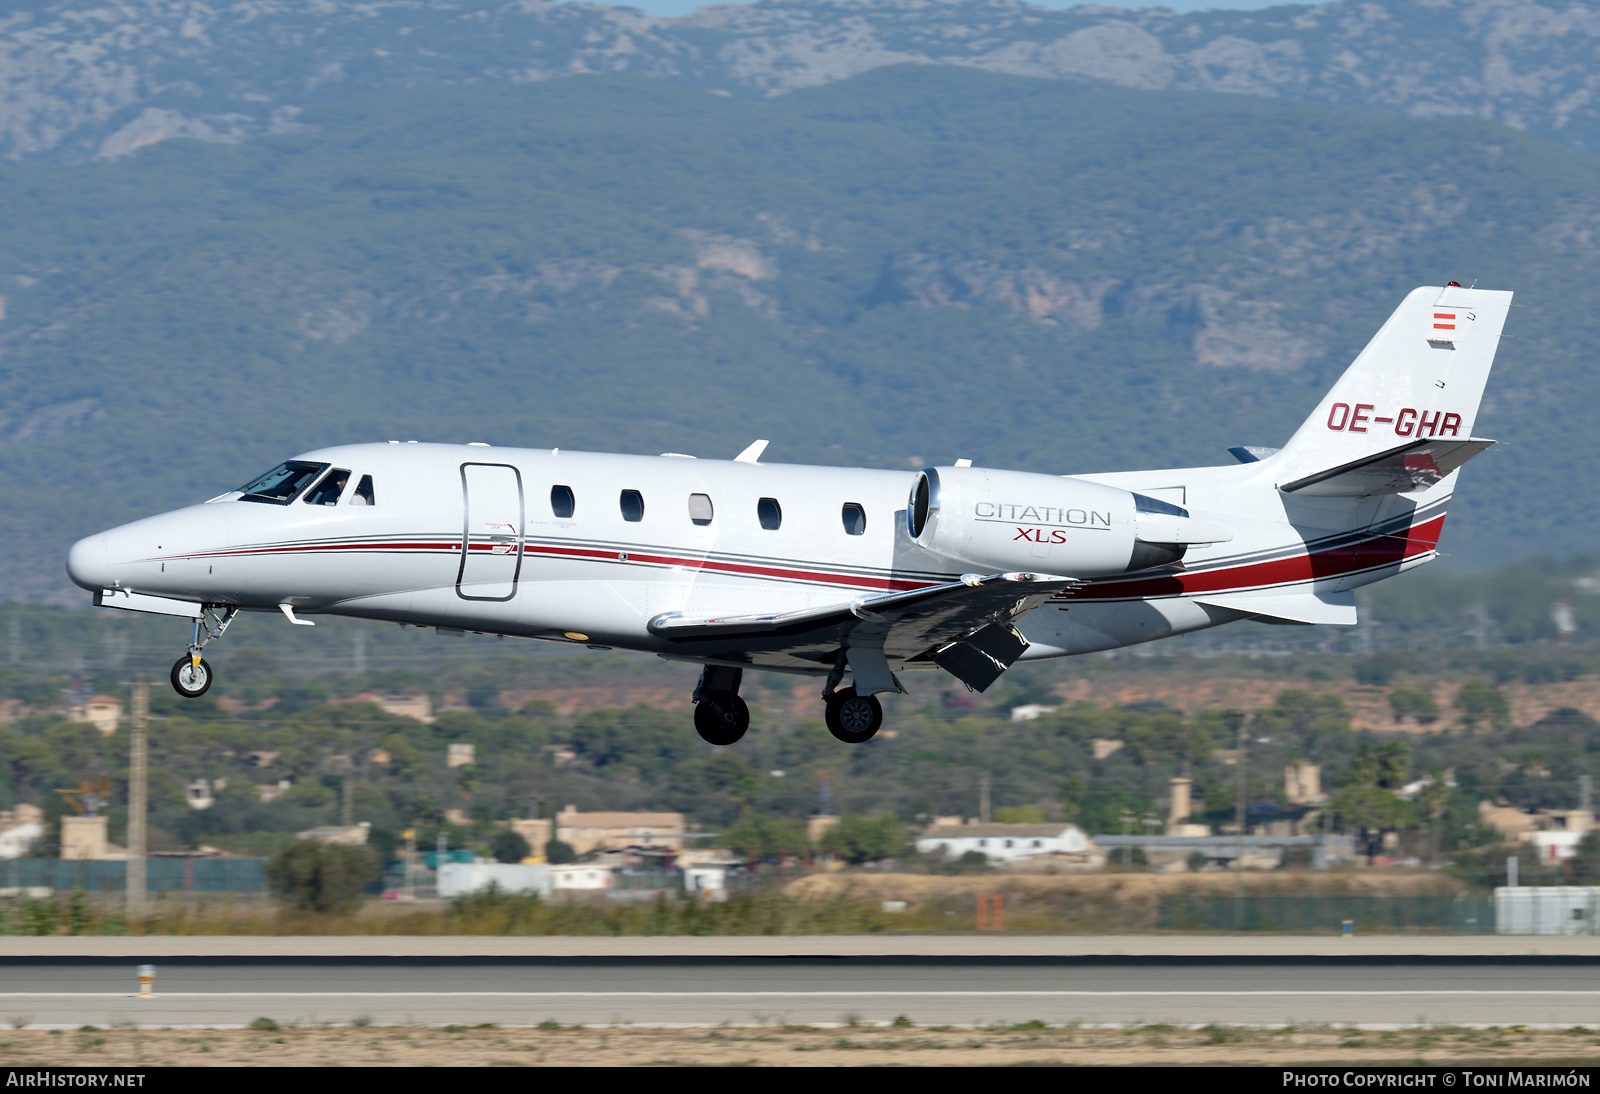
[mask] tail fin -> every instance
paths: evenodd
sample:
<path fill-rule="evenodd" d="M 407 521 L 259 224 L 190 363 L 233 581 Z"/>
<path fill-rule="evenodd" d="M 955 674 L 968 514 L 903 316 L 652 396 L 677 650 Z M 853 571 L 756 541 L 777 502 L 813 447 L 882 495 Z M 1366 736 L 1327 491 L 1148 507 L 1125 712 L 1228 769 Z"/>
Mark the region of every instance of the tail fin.
<path fill-rule="evenodd" d="M 1348 465 L 1427 437 L 1469 439 L 1512 298 L 1512 292 L 1468 289 L 1453 284 L 1446 287 L 1421 287 L 1410 293 L 1289 441 L 1282 452 L 1282 481 L 1298 480 L 1332 468 Z"/>

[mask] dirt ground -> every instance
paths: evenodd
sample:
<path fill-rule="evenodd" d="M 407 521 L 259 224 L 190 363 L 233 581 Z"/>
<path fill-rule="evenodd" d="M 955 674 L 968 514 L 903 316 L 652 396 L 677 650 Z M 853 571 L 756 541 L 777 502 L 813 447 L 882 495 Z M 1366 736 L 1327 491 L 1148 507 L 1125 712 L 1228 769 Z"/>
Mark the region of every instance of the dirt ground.
<path fill-rule="evenodd" d="M 1078 1065 L 1241 1065 L 1486 1064 L 1589 1065 L 1600 1063 L 1600 1030 L 1477 1029 L 1433 1027 L 1378 1032 L 1333 1028 L 1265 1030 L 1214 1026 L 1196 1030 L 1149 1025 L 1105 1030 L 1026 1025 L 985 1029 L 901 1026 L 819 1028 L 788 1026 L 697 1028 L 294 1028 L 275 1030 L 16 1030 L 0 1033 L 0 1066 L 541 1066 Z"/>

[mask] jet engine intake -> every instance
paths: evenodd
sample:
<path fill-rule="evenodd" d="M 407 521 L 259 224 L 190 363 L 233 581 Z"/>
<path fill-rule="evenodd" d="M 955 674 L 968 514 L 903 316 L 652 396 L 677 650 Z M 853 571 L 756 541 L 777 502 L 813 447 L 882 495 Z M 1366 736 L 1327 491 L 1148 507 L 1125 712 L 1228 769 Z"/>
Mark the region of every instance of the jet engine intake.
<path fill-rule="evenodd" d="M 913 481 L 907 506 L 907 532 L 916 544 L 963 568 L 988 572 L 1039 569 L 1079 577 L 1109 576 L 1171 564 L 1181 560 L 1190 545 L 1231 540 L 1231 532 L 1193 519 L 1183 507 L 1118 488 L 1074 478 L 966 467 L 943 467 L 923 470 Z"/>

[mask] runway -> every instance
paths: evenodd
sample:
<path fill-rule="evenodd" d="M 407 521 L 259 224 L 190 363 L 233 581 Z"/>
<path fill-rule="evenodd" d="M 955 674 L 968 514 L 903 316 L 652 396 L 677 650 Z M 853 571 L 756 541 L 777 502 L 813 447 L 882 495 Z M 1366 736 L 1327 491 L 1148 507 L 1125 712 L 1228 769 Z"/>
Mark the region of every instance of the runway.
<path fill-rule="evenodd" d="M 139 1025 L 143 1027 L 242 1026 L 261 1016 L 286 1024 L 536 1025 L 819 1024 L 890 1021 L 902 1015 L 919 1025 L 1065 1024 L 1288 1025 L 1332 1024 L 1379 1028 L 1431 1025 L 1600 1026 L 1600 959 L 1588 956 L 1348 956 L 1340 957 L 1006 956 L 694 957 L 164 957 L 158 960 L 154 999 L 137 999 L 136 964 L 123 958 L 0 957 L 0 1024 L 46 1027 Z"/>

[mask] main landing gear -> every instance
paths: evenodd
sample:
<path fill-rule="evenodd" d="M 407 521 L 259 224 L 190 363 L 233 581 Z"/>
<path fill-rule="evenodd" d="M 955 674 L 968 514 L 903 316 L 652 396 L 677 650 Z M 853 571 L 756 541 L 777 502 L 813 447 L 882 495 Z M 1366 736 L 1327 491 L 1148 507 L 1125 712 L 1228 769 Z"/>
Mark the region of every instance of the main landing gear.
<path fill-rule="evenodd" d="M 883 712 L 881 704 L 875 695 L 860 696 L 855 687 L 837 689 L 847 665 L 846 657 L 840 655 L 827 679 L 822 695 L 825 705 L 825 722 L 830 732 L 836 739 L 849 744 L 860 744 L 872 738 L 882 726 Z"/>
<path fill-rule="evenodd" d="M 695 728 L 702 739 L 713 745 L 728 746 L 740 740 L 748 730 L 750 719 L 749 708 L 738 694 L 743 669 L 708 665 L 703 671 L 693 697 Z M 836 739 L 849 744 L 859 744 L 871 739 L 883 725 L 883 707 L 875 695 L 860 696 L 855 687 L 839 689 L 846 667 L 845 659 L 841 657 L 823 692 L 826 727 Z"/>
<path fill-rule="evenodd" d="M 175 691 L 185 698 L 198 698 L 208 691 L 214 679 L 212 668 L 201 655 L 204 646 L 211 641 L 221 638 L 238 611 L 237 607 L 223 606 L 208 606 L 202 609 L 202 615 L 194 621 L 192 637 L 187 653 L 175 662 L 170 673 L 170 680 Z"/>
<path fill-rule="evenodd" d="M 876 696 L 859 696 L 853 687 L 836 691 L 826 699 L 825 722 L 831 734 L 839 740 L 851 744 L 859 744 L 871 739 L 881 727 L 883 720 L 882 706 Z"/>
<path fill-rule="evenodd" d="M 748 706 L 738 694 L 743 669 L 714 666 L 707 666 L 703 671 L 693 698 L 695 704 L 694 723 L 698 734 L 710 744 L 721 746 L 732 745 L 742 738 L 749 726 L 750 718 Z"/>

